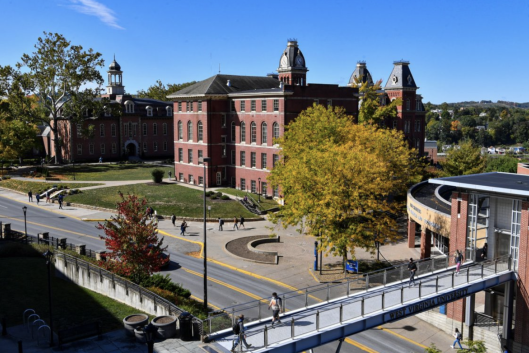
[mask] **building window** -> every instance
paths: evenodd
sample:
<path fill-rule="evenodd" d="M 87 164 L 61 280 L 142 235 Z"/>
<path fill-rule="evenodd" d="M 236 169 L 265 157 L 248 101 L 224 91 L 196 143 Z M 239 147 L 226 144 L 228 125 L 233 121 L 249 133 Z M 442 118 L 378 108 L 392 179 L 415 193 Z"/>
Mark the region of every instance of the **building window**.
<path fill-rule="evenodd" d="M 188 163 L 191 164 L 193 163 L 193 151 L 192 149 L 188 149 Z"/>
<path fill-rule="evenodd" d="M 416 102 L 416 111 L 421 111 L 421 101 L 417 99 Z"/>
<path fill-rule="evenodd" d="M 147 136 L 148 131 L 147 129 L 147 125 L 148 124 L 144 123 L 142 124 L 143 136 Z"/>
<path fill-rule="evenodd" d="M 105 145 L 106 144 L 102 143 L 100 145 L 100 152 L 101 154 L 105 154 L 106 150 L 105 149 Z"/>
<path fill-rule="evenodd" d="M 251 100 L 251 111 L 254 112 L 256 111 L 256 102 L 255 100 Z"/>
<path fill-rule="evenodd" d="M 152 117 L 153 115 L 153 108 L 151 106 L 147 106 L 146 108 L 147 114 L 147 116 Z"/>
<path fill-rule="evenodd" d="M 82 155 L 82 144 L 77 144 L 77 153 L 78 155 Z"/>
<path fill-rule="evenodd" d="M 132 123 L 132 128 L 128 129 L 130 130 L 130 136 L 133 137 L 131 136 L 136 136 L 137 134 L 137 123 Z"/>
<path fill-rule="evenodd" d="M 251 180 L 251 191 L 252 193 L 256 193 L 257 191 L 256 185 L 256 181 L 255 180 Z"/>
<path fill-rule="evenodd" d="M 182 110 L 182 103 L 180 100 L 178 103 L 178 112 L 181 112 Z"/>
<path fill-rule="evenodd" d="M 111 110 L 107 107 L 105 105 L 104 110 L 104 116 L 106 117 L 110 117 L 111 115 Z"/>
<path fill-rule="evenodd" d="M 406 99 L 406 110 L 410 110 L 410 99 Z"/>
<path fill-rule="evenodd" d="M 273 102 L 273 108 L 275 112 L 279 111 L 279 101 L 278 99 L 274 99 Z"/>
<path fill-rule="evenodd" d="M 267 125 L 264 121 L 261 126 L 261 144 L 266 145 L 267 143 Z"/>
<path fill-rule="evenodd" d="M 251 168 L 256 168 L 256 152 L 251 152 Z"/>
<path fill-rule="evenodd" d="M 231 164 L 234 165 L 236 164 L 236 152 L 237 151 L 233 150 L 231 152 Z"/>
<path fill-rule="evenodd" d="M 125 112 L 128 113 L 134 113 L 134 103 L 131 101 L 126 101 L 125 104 Z"/>
<path fill-rule="evenodd" d="M 267 154 L 265 153 L 261 153 L 261 169 L 267 169 Z"/>
<path fill-rule="evenodd" d="M 197 125 L 198 135 L 198 141 L 203 141 L 203 124 L 200 120 Z"/>
<path fill-rule="evenodd" d="M 201 112 L 202 112 L 202 101 L 198 101 L 198 111 Z"/>
<path fill-rule="evenodd" d="M 279 161 L 279 155 L 275 154 L 273 154 L 273 167 L 275 167 Z"/>
<path fill-rule="evenodd" d="M 167 106 L 166 109 L 166 116 L 168 117 L 172 117 L 173 115 L 173 110 L 171 106 Z"/>
<path fill-rule="evenodd" d="M 153 135 L 156 136 L 157 134 L 157 123 L 153 123 L 152 130 L 153 128 Z"/>
<path fill-rule="evenodd" d="M 188 112 L 192 112 L 193 110 L 193 103 L 192 101 L 188 101 L 187 104 L 187 110 Z"/>
<path fill-rule="evenodd" d="M 243 178 L 241 178 L 240 181 L 240 189 L 245 191 L 246 189 L 246 180 Z"/>
<path fill-rule="evenodd" d="M 415 147 L 416 149 L 420 149 L 420 139 L 416 139 L 415 143 Z"/>
<path fill-rule="evenodd" d="M 184 178 L 184 174 L 183 173 L 179 173 L 179 180 L 180 182 L 184 182 L 185 181 Z"/>
<path fill-rule="evenodd" d="M 277 187 L 273 189 L 273 197 L 279 197 L 279 190 Z"/>
<path fill-rule="evenodd" d="M 393 129 L 397 129 L 398 124 L 397 121 L 398 120 L 393 120 Z"/>
<path fill-rule="evenodd" d="M 183 148 L 178 148 L 178 160 L 181 164 L 183 161 Z"/>
<path fill-rule="evenodd" d="M 230 101 L 230 110 L 231 112 L 235 112 L 236 111 L 235 106 L 235 101 L 231 100 L 233 101 Z"/>
<path fill-rule="evenodd" d="M 245 151 L 241 151 L 240 154 L 240 165 L 244 167 L 245 165 L 245 155 L 246 157 Z"/>
<path fill-rule="evenodd" d="M 231 125 L 231 142 L 235 142 L 236 138 L 236 126 L 234 122 L 232 122 Z"/>
<path fill-rule="evenodd" d="M 203 176 L 199 176 L 198 180 L 198 184 L 201 186 L 205 185 L 204 184 L 204 181 Z"/>
<path fill-rule="evenodd" d="M 116 143 L 112 143 L 112 154 L 116 154 L 117 152 L 117 145 Z"/>
<path fill-rule="evenodd" d="M 256 143 L 256 124 L 257 123 L 253 122 L 251 124 L 251 143 Z"/>
<path fill-rule="evenodd" d="M 153 151 L 156 152 L 158 151 L 158 146 L 156 141 L 154 141 L 153 144 Z"/>
<path fill-rule="evenodd" d="M 105 128 L 104 124 L 100 124 L 100 137 L 104 137 L 105 135 Z"/>
<path fill-rule="evenodd" d="M 111 124 L 111 135 L 112 137 L 116 137 L 116 126 L 115 124 Z"/>
<path fill-rule="evenodd" d="M 163 123 L 162 127 L 163 131 L 163 135 L 167 135 L 168 131 L 168 128 L 167 123 Z"/>
<path fill-rule="evenodd" d="M 143 152 L 148 152 L 148 149 L 147 144 L 145 141 L 143 144 Z"/>
<path fill-rule="evenodd" d="M 81 124 L 77 124 L 76 127 L 77 137 L 82 137 L 82 126 Z"/>
<path fill-rule="evenodd" d="M 261 100 L 261 108 L 262 112 L 266 112 L 267 110 L 267 101 L 268 100 L 265 99 Z"/>
<path fill-rule="evenodd" d="M 83 115 L 84 117 L 88 117 L 89 115 L 89 111 L 87 107 L 85 110 L 84 108 Z"/>
<path fill-rule="evenodd" d="M 332 107 L 332 99 L 328 99 L 327 102 L 327 107 Z"/>
<path fill-rule="evenodd" d="M 188 141 L 192 141 L 193 140 L 192 131 L 193 126 L 191 121 L 188 121 L 187 126 L 187 135 Z"/>
<path fill-rule="evenodd" d="M 182 121 L 178 121 L 177 128 L 178 139 L 181 140 L 183 139 L 183 126 Z"/>
<path fill-rule="evenodd" d="M 226 135 L 222 135 L 221 138 L 221 143 L 226 143 Z"/>
<path fill-rule="evenodd" d="M 243 122 L 241 122 L 240 133 L 240 143 L 246 143 L 246 134 L 245 123 Z"/>
<path fill-rule="evenodd" d="M 261 195 L 267 195 L 267 184 L 266 182 L 262 182 L 261 185 L 260 191 Z"/>
<path fill-rule="evenodd" d="M 127 137 L 128 137 L 129 133 L 129 125 L 128 123 L 124 123 L 124 136 Z"/>
<path fill-rule="evenodd" d="M 198 164 L 201 165 L 203 164 L 202 160 L 203 154 L 203 150 L 198 150 Z"/>
<path fill-rule="evenodd" d="M 223 158 L 227 157 L 227 150 L 226 145 L 222 145 L 222 156 Z"/>
<path fill-rule="evenodd" d="M 223 114 L 221 117 L 221 127 L 224 128 L 226 127 L 226 115 Z"/>
<path fill-rule="evenodd" d="M 167 141 L 163 141 L 163 151 L 167 151 L 168 149 L 168 145 Z"/>
<path fill-rule="evenodd" d="M 274 122 L 273 125 L 273 138 L 274 140 L 279 138 L 280 133 L 279 124 L 276 122 Z"/>
<path fill-rule="evenodd" d="M 89 154 L 93 155 L 94 153 L 94 145 L 95 144 L 91 143 L 89 145 Z"/>
<path fill-rule="evenodd" d="M 417 120 L 415 122 L 415 132 L 420 132 L 421 130 L 421 122 Z"/>
<path fill-rule="evenodd" d="M 242 100 L 240 102 L 240 110 L 241 112 L 245 112 L 245 102 L 246 101 Z"/>
<path fill-rule="evenodd" d="M 189 184 L 194 184 L 194 176 L 191 174 L 188 175 Z"/>
<path fill-rule="evenodd" d="M 405 120 L 404 131 L 405 133 L 409 133 L 410 131 L 410 120 Z"/>

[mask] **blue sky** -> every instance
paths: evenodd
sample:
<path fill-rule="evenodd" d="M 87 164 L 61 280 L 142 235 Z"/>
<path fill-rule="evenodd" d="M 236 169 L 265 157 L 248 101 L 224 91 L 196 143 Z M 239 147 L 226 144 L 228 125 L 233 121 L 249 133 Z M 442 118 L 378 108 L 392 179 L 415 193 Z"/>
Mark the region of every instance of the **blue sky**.
<path fill-rule="evenodd" d="M 220 64 L 221 74 L 262 75 L 276 71 L 288 38 L 296 38 L 305 57 L 308 69 L 307 82 L 346 85 L 358 60 L 365 60 L 374 79 L 387 80 L 395 60 L 405 59 L 411 62 L 410 67 L 425 102 L 437 103 L 487 99 L 529 102 L 529 90 L 526 86 L 529 81 L 529 1 L 461 1 L 385 1 L 361 1 L 355 0 L 333 1 L 276 1 L 150 0 L 2 0 L 0 65 L 14 65 L 24 53 L 30 53 L 42 31 L 61 33 L 74 44 L 93 49 L 103 54 L 107 68 L 114 55 L 124 71 L 123 78 L 127 92 L 134 93 L 153 84 L 159 79 L 166 83 L 179 83 L 204 79 L 218 73 Z"/>

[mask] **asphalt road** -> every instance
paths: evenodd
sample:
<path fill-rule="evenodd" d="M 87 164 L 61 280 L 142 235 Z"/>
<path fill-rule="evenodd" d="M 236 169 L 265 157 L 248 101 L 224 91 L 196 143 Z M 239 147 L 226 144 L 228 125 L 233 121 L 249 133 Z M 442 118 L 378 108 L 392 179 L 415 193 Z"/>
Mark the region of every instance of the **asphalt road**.
<path fill-rule="evenodd" d="M 269 283 L 252 277 L 220 266 L 212 263 L 208 263 L 208 300 L 211 305 L 218 308 L 224 308 L 269 296 L 274 291 L 281 293 L 289 289 L 274 287 Z M 104 242 L 98 237 L 104 233 L 96 228 L 96 222 L 85 222 L 48 211 L 57 209 L 57 204 L 46 204 L 41 202 L 39 206 L 33 205 L 28 206 L 27 213 L 27 231 L 29 235 L 36 235 L 42 232 L 49 232 L 50 236 L 67 238 L 68 243 L 79 244 L 86 244 L 87 248 L 94 250 L 104 250 Z M 171 264 L 161 272 L 166 273 L 176 282 L 188 289 L 199 299 L 203 299 L 203 260 L 185 254 L 191 250 L 200 251 L 200 246 L 193 244 L 182 245 L 182 241 L 166 237 L 168 247 L 168 251 L 171 255 Z M 424 349 L 411 341 L 397 336 L 389 331 L 381 329 L 373 329 L 349 337 L 342 345 L 341 352 L 351 353 L 362 352 L 424 352 Z M 0 221 L 11 224 L 12 229 L 24 232 L 24 216 L 21 204 L 10 199 L 0 198 Z M 335 352 L 339 342 L 337 342 L 316 348 L 313 352 Z M 302 305 L 305 299 L 301 297 L 297 299 Z"/>

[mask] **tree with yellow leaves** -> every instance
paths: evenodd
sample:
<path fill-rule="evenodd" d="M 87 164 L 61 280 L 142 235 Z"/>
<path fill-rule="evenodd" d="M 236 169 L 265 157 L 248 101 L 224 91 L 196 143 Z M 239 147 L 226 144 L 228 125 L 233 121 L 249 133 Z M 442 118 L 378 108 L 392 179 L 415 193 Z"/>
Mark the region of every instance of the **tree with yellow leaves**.
<path fill-rule="evenodd" d="M 267 180 L 275 187 L 280 187 L 284 196 L 285 204 L 278 213 L 271 216 L 272 221 L 284 225 L 299 225 L 312 235 L 321 237 L 321 248 L 334 255 L 343 257 L 345 263 L 349 253 L 354 256 L 355 246 L 373 250 L 375 240 L 385 243 L 396 239 L 397 224 L 390 214 L 395 213 L 401 205 L 394 201 L 394 196 L 405 194 L 410 183 L 420 172 L 419 164 L 414 151 L 410 150 L 401 132 L 391 129 L 380 128 L 374 124 L 355 124 L 353 117 L 345 114 L 342 108 L 326 108 L 317 104 L 300 114 L 295 120 L 286 127 L 284 135 L 275 142 L 281 146 L 281 161 L 274 168 Z"/>

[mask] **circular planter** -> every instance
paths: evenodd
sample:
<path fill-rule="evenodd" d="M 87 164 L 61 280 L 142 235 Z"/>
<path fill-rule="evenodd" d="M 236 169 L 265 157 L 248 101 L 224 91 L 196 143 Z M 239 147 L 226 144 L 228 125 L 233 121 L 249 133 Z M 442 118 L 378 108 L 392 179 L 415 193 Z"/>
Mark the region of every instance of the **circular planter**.
<path fill-rule="evenodd" d="M 134 329 L 142 327 L 146 325 L 148 321 L 148 315 L 144 314 L 133 314 L 128 316 L 123 319 L 124 328 L 127 335 L 133 337 L 135 334 Z"/>
<path fill-rule="evenodd" d="M 177 318 L 173 316 L 159 316 L 154 318 L 151 322 L 153 326 L 157 327 L 157 336 L 164 339 L 171 338 L 175 336 L 177 331 L 176 328 L 176 322 Z"/>

